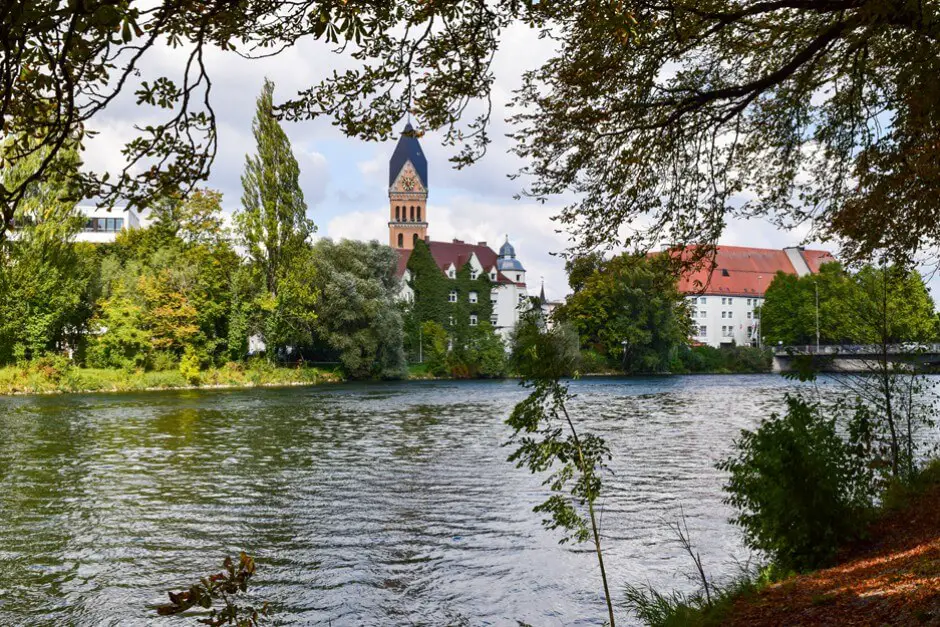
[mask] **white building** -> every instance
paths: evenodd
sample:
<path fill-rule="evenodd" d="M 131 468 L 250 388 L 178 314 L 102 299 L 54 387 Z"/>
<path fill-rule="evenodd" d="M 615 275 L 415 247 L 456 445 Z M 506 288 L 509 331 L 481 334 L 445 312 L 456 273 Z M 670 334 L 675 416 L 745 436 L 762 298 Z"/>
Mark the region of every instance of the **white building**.
<path fill-rule="evenodd" d="M 829 252 L 820 250 L 807 250 L 801 247 L 778 249 L 766 249 L 726 246 L 719 246 L 712 267 L 701 269 L 682 278 L 679 283 L 680 291 L 686 294 L 689 301 L 694 331 L 692 339 L 698 343 L 718 347 L 725 345 L 759 345 L 760 329 L 759 308 L 763 304 L 764 294 L 777 272 L 802 276 L 818 272 L 821 265 L 836 260 Z"/>
<path fill-rule="evenodd" d="M 76 235 L 76 241 L 96 243 L 106 243 L 115 241 L 117 234 L 123 230 L 141 228 L 140 217 L 133 211 L 120 208 L 116 208 L 109 210 L 91 206 L 80 206 L 76 209 L 85 219 L 84 228 Z"/>

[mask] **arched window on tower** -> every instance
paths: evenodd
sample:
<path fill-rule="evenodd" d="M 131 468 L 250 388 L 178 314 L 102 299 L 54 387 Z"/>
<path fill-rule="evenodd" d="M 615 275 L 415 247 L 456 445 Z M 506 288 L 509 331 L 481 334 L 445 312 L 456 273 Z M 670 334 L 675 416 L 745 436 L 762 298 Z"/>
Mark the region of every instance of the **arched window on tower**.
<path fill-rule="evenodd" d="M 418 235 L 419 234 L 415 233 L 413 235 L 413 247 L 415 246 L 418 240 Z"/>
<path fill-rule="evenodd" d="M 416 207 L 412 206 L 410 208 L 410 221 L 415 221 L 415 208 Z"/>
<path fill-rule="evenodd" d="M 397 206 L 395 208 L 395 219 L 396 221 L 400 221 L 400 208 L 401 207 Z"/>
<path fill-rule="evenodd" d="M 417 208 L 417 221 L 420 222 L 422 221 L 421 212 L 421 208 L 419 205 Z"/>
<path fill-rule="evenodd" d="M 398 236 L 398 248 L 403 248 L 403 234 L 399 233 Z"/>

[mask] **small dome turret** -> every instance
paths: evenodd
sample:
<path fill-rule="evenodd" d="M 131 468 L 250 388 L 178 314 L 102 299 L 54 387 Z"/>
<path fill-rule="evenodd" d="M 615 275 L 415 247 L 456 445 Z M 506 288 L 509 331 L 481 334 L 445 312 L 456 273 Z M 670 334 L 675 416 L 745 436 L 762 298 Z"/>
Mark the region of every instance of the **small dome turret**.
<path fill-rule="evenodd" d="M 500 271 L 507 271 L 524 272 L 525 270 L 521 262 L 516 259 L 515 249 L 509 241 L 507 234 L 505 243 L 500 248 L 497 262 L 497 266 Z"/>

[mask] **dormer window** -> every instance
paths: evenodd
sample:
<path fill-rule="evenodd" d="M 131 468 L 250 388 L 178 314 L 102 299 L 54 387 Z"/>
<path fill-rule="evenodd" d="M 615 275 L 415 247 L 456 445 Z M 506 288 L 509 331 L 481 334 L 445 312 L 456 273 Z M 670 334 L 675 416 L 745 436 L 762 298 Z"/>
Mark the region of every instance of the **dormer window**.
<path fill-rule="evenodd" d="M 454 269 L 450 269 L 448 272 L 448 277 L 452 279 L 455 278 L 455 271 Z"/>
<path fill-rule="evenodd" d="M 496 279 L 496 272 L 491 272 L 490 275 L 490 279 L 491 281 L 495 281 Z"/>
<path fill-rule="evenodd" d="M 725 277 L 729 277 L 730 275 L 729 271 L 726 269 L 722 269 L 722 276 Z"/>
<path fill-rule="evenodd" d="M 478 278 L 479 274 L 477 270 L 475 269 L 471 269 L 470 276 L 471 280 L 475 280 Z"/>

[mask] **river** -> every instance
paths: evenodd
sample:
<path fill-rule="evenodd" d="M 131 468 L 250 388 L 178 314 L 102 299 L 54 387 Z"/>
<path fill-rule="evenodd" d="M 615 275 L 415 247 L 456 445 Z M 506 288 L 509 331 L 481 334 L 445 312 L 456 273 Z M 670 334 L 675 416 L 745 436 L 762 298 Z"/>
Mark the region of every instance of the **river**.
<path fill-rule="evenodd" d="M 595 559 L 587 545 L 559 545 L 559 533 L 543 529 L 532 507 L 546 497 L 540 479 L 507 463 L 505 416 L 525 393 L 514 381 L 357 384 L 299 388 L 0 398 L 0 625 L 193 625 L 192 618 L 157 619 L 153 608 L 169 589 L 181 589 L 218 567 L 223 557 L 245 549 L 259 561 L 251 598 L 271 601 L 275 625 L 517 625 L 601 625 L 604 611 Z M 573 413 L 584 427 L 606 437 L 614 456 L 605 485 L 601 517 L 608 569 L 615 596 L 626 582 L 689 590 L 689 563 L 665 526 L 683 511 L 707 570 L 728 577 L 747 556 L 721 497 L 722 475 L 713 465 L 729 453 L 735 435 L 780 407 L 791 382 L 774 375 L 586 379 L 574 383 Z"/>

